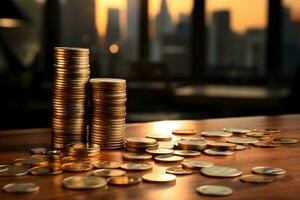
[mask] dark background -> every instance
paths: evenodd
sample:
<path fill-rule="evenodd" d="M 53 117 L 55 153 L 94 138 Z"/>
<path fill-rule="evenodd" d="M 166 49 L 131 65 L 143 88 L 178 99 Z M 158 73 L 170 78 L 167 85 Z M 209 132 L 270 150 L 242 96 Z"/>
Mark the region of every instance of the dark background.
<path fill-rule="evenodd" d="M 294 0 L 294 4 L 288 4 L 283 0 L 264 0 L 267 5 L 265 27 L 250 27 L 241 34 L 232 29 L 232 14 L 230 9 L 217 10 L 211 13 L 206 12 L 206 4 L 211 0 L 189 0 L 193 5 L 189 14 L 178 13 L 178 21 L 174 22 L 170 13 L 167 1 L 161 0 L 157 14 L 154 18 L 149 15 L 150 0 L 121 0 L 127 4 L 126 10 L 107 8 L 107 17 L 106 34 L 101 36 L 96 26 L 96 4 L 94 0 L 7 0 L 0 3 L 0 129 L 32 128 L 37 127 L 50 127 L 51 119 L 51 103 L 53 76 L 53 47 L 60 46 L 87 47 L 91 50 L 90 58 L 92 77 L 115 77 L 127 79 L 127 106 L 127 122 L 136 122 L 175 119 L 193 119 L 254 115 L 272 115 L 299 112 L 300 62 L 300 18 L 292 16 L 292 10 L 300 13 L 298 0 Z M 2 19 L 13 19 L 19 23 L 8 22 Z M 124 14 L 127 21 L 123 24 Z"/>

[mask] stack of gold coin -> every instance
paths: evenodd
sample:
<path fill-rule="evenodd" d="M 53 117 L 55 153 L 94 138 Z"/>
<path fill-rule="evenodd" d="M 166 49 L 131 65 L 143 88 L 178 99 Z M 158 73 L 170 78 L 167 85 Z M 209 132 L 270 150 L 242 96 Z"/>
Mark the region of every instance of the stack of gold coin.
<path fill-rule="evenodd" d="M 52 128 L 52 146 L 55 148 L 63 148 L 66 144 L 74 142 L 82 142 L 86 140 L 86 95 L 87 85 L 89 78 L 90 71 L 89 68 L 89 49 L 81 48 L 55 47 L 54 52 L 55 61 L 54 66 L 54 75 L 53 98 Z"/>
<path fill-rule="evenodd" d="M 126 139 L 126 150 L 132 152 L 145 152 L 146 149 L 151 148 L 157 148 L 159 144 L 158 143 L 156 139 L 149 138 L 137 137 L 131 137 Z"/>
<path fill-rule="evenodd" d="M 90 80 L 91 91 L 92 101 L 92 115 L 90 127 L 90 133 L 89 137 L 91 142 L 100 145 L 101 148 L 106 149 L 113 149 L 124 148 L 125 131 L 126 127 L 125 121 L 126 115 L 126 80 L 120 79 L 99 78 L 95 78 Z"/>
<path fill-rule="evenodd" d="M 100 146 L 96 144 L 75 143 L 71 143 L 71 144 L 66 145 L 65 153 L 66 157 L 65 157 L 61 160 L 65 163 L 76 162 L 82 161 L 86 161 L 92 163 L 94 163 L 99 162 L 100 158 Z"/>

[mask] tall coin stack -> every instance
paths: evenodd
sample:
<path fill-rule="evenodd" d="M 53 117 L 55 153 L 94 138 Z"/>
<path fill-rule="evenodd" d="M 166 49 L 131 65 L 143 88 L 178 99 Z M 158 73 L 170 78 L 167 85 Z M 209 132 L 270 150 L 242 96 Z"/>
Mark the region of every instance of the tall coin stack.
<path fill-rule="evenodd" d="M 90 143 L 98 144 L 103 149 L 113 149 L 124 148 L 125 131 L 126 127 L 125 121 L 126 115 L 126 80 L 120 79 L 96 78 L 94 79 L 90 79 L 91 92 L 92 100 L 92 108 L 90 130 L 90 136 L 89 134 Z"/>
<path fill-rule="evenodd" d="M 55 61 L 54 66 L 54 77 L 53 100 L 52 127 L 52 146 L 55 148 L 64 148 L 66 144 L 77 142 L 85 142 L 87 137 L 86 132 L 86 107 L 87 99 L 86 95 L 87 91 L 87 85 L 89 78 L 90 71 L 89 66 L 89 49 L 81 48 L 55 47 L 54 52 Z"/>

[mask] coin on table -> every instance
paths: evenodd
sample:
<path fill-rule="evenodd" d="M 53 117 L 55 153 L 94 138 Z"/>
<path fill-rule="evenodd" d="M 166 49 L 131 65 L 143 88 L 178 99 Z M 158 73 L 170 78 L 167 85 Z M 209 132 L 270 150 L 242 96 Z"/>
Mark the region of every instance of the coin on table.
<path fill-rule="evenodd" d="M 265 132 L 261 131 L 250 131 L 252 132 L 248 132 L 246 135 L 249 137 L 253 137 L 257 138 L 261 140 L 267 140 L 271 138 L 272 136 L 272 134 L 270 133 Z"/>
<path fill-rule="evenodd" d="M 204 186 L 200 186 L 196 188 L 196 191 L 201 194 L 205 195 L 218 196 L 225 196 L 229 195 L 233 193 L 233 190 L 231 188 L 223 186 L 217 185 L 202 185 Z"/>
<path fill-rule="evenodd" d="M 259 142 L 260 141 L 256 138 L 252 137 L 230 137 L 232 138 L 228 138 L 227 141 L 227 142 L 237 144 L 251 144 Z"/>
<path fill-rule="evenodd" d="M 54 175 L 59 174 L 63 172 L 62 170 L 58 168 L 58 170 L 55 170 L 49 167 L 38 167 L 31 169 L 30 172 L 32 175 Z"/>
<path fill-rule="evenodd" d="M 245 128 L 241 128 L 230 127 L 226 128 L 223 128 L 224 131 L 230 132 L 236 134 L 245 134 L 251 131 L 252 130 Z"/>
<path fill-rule="evenodd" d="M 166 169 L 166 172 L 171 174 L 180 175 L 186 175 L 194 173 L 195 171 L 192 170 L 187 168 L 183 168 L 180 166 L 176 166 L 178 167 L 171 167 Z"/>
<path fill-rule="evenodd" d="M 210 148 L 220 150 L 234 150 L 236 148 L 236 144 L 224 142 L 208 141 L 207 142 L 207 147 Z"/>
<path fill-rule="evenodd" d="M 20 166 L 36 167 L 37 166 L 45 166 L 49 163 L 48 162 L 46 158 L 42 156 L 35 157 L 33 156 L 34 157 L 24 158 L 16 159 L 14 162 L 15 165 Z"/>
<path fill-rule="evenodd" d="M 102 177 L 91 176 L 85 175 L 80 175 L 78 176 L 74 176 L 68 177 L 63 180 L 63 185 L 65 188 L 72 189 L 94 189 L 102 187 L 106 185 L 107 183 L 106 179 Z"/>
<path fill-rule="evenodd" d="M 152 155 L 150 154 L 144 153 L 140 153 L 128 152 L 124 154 L 123 157 L 126 160 L 148 160 L 152 158 Z"/>
<path fill-rule="evenodd" d="M 42 155 L 47 154 L 45 153 L 49 150 L 47 148 L 43 147 L 35 147 L 37 148 L 32 148 L 30 149 L 30 153 L 34 155 Z"/>
<path fill-rule="evenodd" d="M 245 150 L 247 147 L 244 145 L 236 144 L 236 148 L 233 150 Z"/>
<path fill-rule="evenodd" d="M 287 171 L 281 168 L 273 167 L 257 166 L 259 167 L 254 167 L 252 170 L 253 172 L 258 174 L 273 175 L 279 175 L 287 173 L 285 172 Z"/>
<path fill-rule="evenodd" d="M 192 135 L 196 134 L 196 130 L 190 129 L 176 129 L 178 130 L 174 130 L 173 129 L 172 134 L 183 135 Z"/>
<path fill-rule="evenodd" d="M 296 139 L 292 138 L 280 137 L 276 137 L 278 138 L 274 138 L 270 141 L 273 143 L 288 144 L 294 144 L 300 142 Z"/>
<path fill-rule="evenodd" d="M 28 193 L 35 192 L 39 190 L 39 186 L 34 183 L 27 182 L 29 183 L 10 183 L 3 186 L 3 191 L 10 193 Z"/>
<path fill-rule="evenodd" d="M 183 160 L 185 161 L 181 161 L 183 162 L 181 163 L 184 168 L 196 169 L 200 169 L 205 167 L 209 167 L 213 166 L 213 163 L 207 161 L 197 160 Z"/>
<path fill-rule="evenodd" d="M 176 176 L 172 174 L 167 174 L 153 173 L 149 173 L 142 176 L 143 180 L 151 182 L 161 182 L 159 183 L 168 182 L 174 181 L 176 180 Z"/>
<path fill-rule="evenodd" d="M 173 154 L 176 155 L 185 157 L 183 156 L 197 156 L 201 155 L 201 152 L 192 150 L 175 150 Z"/>
<path fill-rule="evenodd" d="M 271 133 L 279 133 L 282 131 L 279 129 L 271 128 L 267 128 L 265 129 L 254 129 L 254 131 L 260 131 L 269 133 L 273 134 Z"/>
<path fill-rule="evenodd" d="M 251 174 L 247 174 L 249 175 L 244 175 L 240 177 L 240 180 L 244 182 L 255 183 L 269 183 L 274 181 L 274 178 L 267 176 L 257 175 Z"/>
<path fill-rule="evenodd" d="M 121 165 L 121 163 L 116 161 L 99 161 L 94 163 L 93 162 L 93 166 L 96 168 L 100 168 L 101 170 L 101 168 L 108 169 L 115 169 L 120 167 Z"/>
<path fill-rule="evenodd" d="M 109 184 L 114 185 L 119 185 L 123 186 L 130 185 L 138 184 L 143 180 L 139 177 L 135 176 L 120 176 L 116 177 L 112 177 L 107 180 Z"/>
<path fill-rule="evenodd" d="M 158 141 L 168 141 L 172 140 L 172 136 L 171 135 L 161 134 L 148 134 L 147 133 L 146 138 L 150 138 L 154 139 Z"/>
<path fill-rule="evenodd" d="M 125 170 L 140 171 L 152 169 L 152 165 L 148 163 L 126 163 L 122 165 L 121 164 L 121 168 Z"/>
<path fill-rule="evenodd" d="M 204 150 L 207 146 L 207 142 L 206 142 L 202 140 L 179 140 L 181 141 L 177 141 L 177 144 L 179 149 L 188 150 L 196 150 L 200 151 Z"/>
<path fill-rule="evenodd" d="M 94 176 L 107 177 L 121 176 L 125 175 L 126 172 L 124 170 L 116 169 L 99 169 L 92 172 L 94 173 L 92 173 Z"/>
<path fill-rule="evenodd" d="M 0 176 L 19 176 L 26 175 L 29 171 L 30 169 L 25 167 L 12 165 L 5 165 L 7 166 L 7 170 L 0 172 Z"/>
<path fill-rule="evenodd" d="M 8 170 L 8 166 L 6 165 L 0 165 L 0 173 Z"/>
<path fill-rule="evenodd" d="M 201 136 L 212 137 L 228 137 L 232 136 L 232 133 L 227 131 L 204 131 L 206 132 L 201 132 Z"/>
<path fill-rule="evenodd" d="M 269 141 L 261 141 L 257 143 L 252 144 L 255 146 L 259 147 L 272 148 L 278 147 L 282 144 L 278 143 L 273 143 Z"/>
<path fill-rule="evenodd" d="M 174 147 L 174 144 L 171 142 L 158 142 L 159 146 L 158 144 L 158 148 L 171 149 L 175 148 Z"/>
<path fill-rule="evenodd" d="M 184 157 L 180 156 L 172 155 L 159 155 L 161 156 L 157 156 L 154 158 L 156 161 L 169 162 L 176 162 L 184 160 Z"/>
<path fill-rule="evenodd" d="M 173 150 L 172 149 L 158 148 L 147 148 L 145 151 L 148 153 L 157 155 L 172 154 L 173 152 Z"/>
<path fill-rule="evenodd" d="M 208 155 L 222 156 L 226 156 L 233 155 L 234 153 L 233 151 L 229 150 L 224 150 L 210 149 L 206 149 L 205 148 L 204 153 Z"/>
<path fill-rule="evenodd" d="M 232 167 L 216 165 L 215 165 L 211 167 L 202 168 L 201 171 L 204 175 L 215 177 L 223 177 L 225 178 L 230 177 L 234 177 L 238 176 L 242 174 L 242 171 L 240 169 Z"/>
<path fill-rule="evenodd" d="M 157 142 L 156 140 L 151 138 L 135 137 L 129 137 L 131 138 L 127 138 L 126 141 L 128 144 L 137 145 L 144 145 L 153 144 Z"/>
<path fill-rule="evenodd" d="M 62 165 L 62 169 L 63 171 L 78 172 L 87 171 L 92 169 L 93 167 L 93 165 L 91 163 L 87 162 L 76 162 L 72 163 L 66 163 Z"/>

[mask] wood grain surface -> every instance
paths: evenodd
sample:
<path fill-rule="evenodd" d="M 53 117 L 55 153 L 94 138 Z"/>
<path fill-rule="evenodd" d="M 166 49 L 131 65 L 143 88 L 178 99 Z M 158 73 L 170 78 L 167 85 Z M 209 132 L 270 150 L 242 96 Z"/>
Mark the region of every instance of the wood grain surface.
<path fill-rule="evenodd" d="M 153 200 L 174 200 L 215 199 L 216 197 L 203 196 L 196 193 L 195 188 L 201 185 L 208 184 L 217 184 L 231 187 L 234 191 L 232 195 L 225 197 L 218 197 L 221 199 L 247 199 L 251 200 L 256 199 L 278 199 L 282 200 L 287 199 L 300 199 L 300 144 L 299 144 L 287 145 L 276 148 L 264 148 L 252 147 L 246 150 L 241 151 L 237 151 L 234 155 L 225 157 L 218 157 L 208 156 L 203 154 L 195 159 L 211 161 L 215 164 L 235 166 L 243 169 L 243 174 L 247 174 L 251 173 L 251 169 L 256 166 L 271 166 L 283 168 L 287 170 L 287 174 L 283 176 L 277 176 L 275 182 L 268 184 L 253 184 L 240 182 L 239 177 L 233 178 L 215 178 L 207 177 L 197 173 L 191 175 L 177 176 L 176 182 L 169 184 L 158 184 L 142 182 L 141 184 L 127 187 L 111 186 L 107 186 L 103 188 L 90 190 L 70 190 L 62 188 L 62 180 L 66 177 L 76 174 L 89 174 L 92 172 L 80 173 L 64 173 L 59 175 L 47 176 L 33 176 L 29 175 L 17 177 L 0 177 L 0 187 L 8 183 L 15 182 L 34 182 L 40 186 L 40 190 L 36 193 L 21 195 L 10 194 L 0 191 L 0 200 L 19 199 L 65 199 L 76 200 L 87 199 L 91 200 L 96 199 L 107 200 L 122 199 L 138 200 L 142 199 Z M 166 121 L 132 124 L 128 124 L 126 134 L 127 137 L 136 136 L 144 136 L 149 133 L 169 134 L 173 129 L 184 128 L 191 128 L 199 131 L 219 130 L 225 127 L 268 128 L 274 128 L 281 129 L 283 133 L 275 134 L 275 136 L 291 137 L 300 140 L 300 115 L 285 115 L 283 116 L 263 117 L 265 116 L 200 120 Z M 0 164 L 11 162 L 15 159 L 29 156 L 29 149 L 33 147 L 50 146 L 50 129 L 28 129 L 26 130 L 12 130 L 0 132 Z M 102 160 L 113 160 L 122 161 L 123 150 L 116 151 L 102 151 L 101 156 Z M 176 166 L 181 163 L 164 164 L 152 162 L 154 172 L 163 172 L 167 167 Z M 149 172 L 131 172 L 126 174 L 142 176 L 141 175 Z M 174 136 L 174 140 L 179 139 Z"/>

